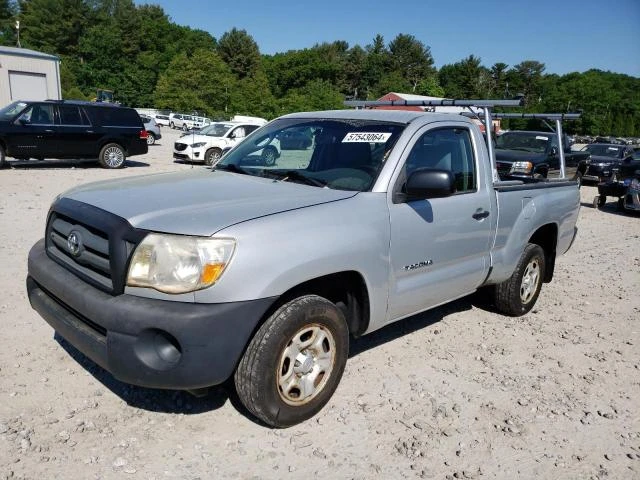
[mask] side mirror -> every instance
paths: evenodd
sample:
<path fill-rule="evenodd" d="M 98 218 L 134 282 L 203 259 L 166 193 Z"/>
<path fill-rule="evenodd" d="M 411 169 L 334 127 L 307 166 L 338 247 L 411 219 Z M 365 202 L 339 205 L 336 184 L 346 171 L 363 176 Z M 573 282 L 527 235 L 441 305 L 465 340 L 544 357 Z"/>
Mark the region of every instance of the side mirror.
<path fill-rule="evenodd" d="M 29 123 L 31 122 L 27 119 L 23 117 L 19 117 L 17 121 L 19 124 L 23 126 L 31 124 Z"/>
<path fill-rule="evenodd" d="M 446 197 L 455 193 L 455 178 L 452 172 L 448 170 L 428 169 L 425 168 L 414 171 L 407 180 L 406 185 L 406 197 L 407 201 Z"/>

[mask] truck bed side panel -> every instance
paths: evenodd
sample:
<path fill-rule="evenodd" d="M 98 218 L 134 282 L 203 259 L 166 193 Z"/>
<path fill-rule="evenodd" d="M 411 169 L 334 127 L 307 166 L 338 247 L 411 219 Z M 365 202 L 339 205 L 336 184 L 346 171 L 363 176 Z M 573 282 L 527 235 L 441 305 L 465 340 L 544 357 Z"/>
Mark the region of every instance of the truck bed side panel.
<path fill-rule="evenodd" d="M 492 257 L 493 269 L 487 281 L 491 284 L 504 281 L 511 275 L 522 253 L 524 246 L 538 229 L 544 225 L 553 224 L 558 227 L 558 237 L 556 249 L 557 256 L 565 253 L 570 246 L 574 236 L 579 209 L 579 190 L 574 182 L 546 182 L 538 184 L 496 189 L 499 216 L 497 232 Z"/>

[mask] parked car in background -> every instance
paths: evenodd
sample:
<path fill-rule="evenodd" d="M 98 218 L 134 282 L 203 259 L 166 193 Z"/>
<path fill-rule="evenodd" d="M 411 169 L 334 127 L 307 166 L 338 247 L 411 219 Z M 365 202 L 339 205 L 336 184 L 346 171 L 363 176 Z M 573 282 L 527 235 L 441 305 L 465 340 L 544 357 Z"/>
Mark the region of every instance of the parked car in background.
<path fill-rule="evenodd" d="M 625 145 L 606 143 L 593 143 L 585 147 L 582 151 L 590 153 L 591 158 L 590 163 L 582 180 L 589 182 L 601 182 L 611 179 L 615 168 L 619 166 L 622 161 L 633 156 L 634 152 L 633 148 Z"/>
<path fill-rule="evenodd" d="M 175 113 L 171 113 L 169 117 L 169 124 L 171 128 L 180 129 L 187 131 L 193 129 L 201 128 L 211 123 L 211 118 L 191 115 Z"/>
<path fill-rule="evenodd" d="M 154 118 L 146 115 L 140 115 L 143 122 L 144 126 L 147 131 L 147 145 L 154 145 L 157 140 L 161 139 L 161 131 L 159 126 Z"/>
<path fill-rule="evenodd" d="M 261 124 L 242 122 L 215 122 L 203 128 L 197 133 L 190 133 L 182 136 L 174 145 L 174 159 L 195 162 L 203 162 L 207 165 L 212 165 L 222 156 L 223 150 L 234 146 L 252 132 L 259 128 Z M 265 159 L 265 164 L 274 164 L 279 152 L 274 148 L 264 153 Z M 263 120 L 262 124 L 267 123 Z"/>
<path fill-rule="evenodd" d="M 528 131 L 510 131 L 496 137 L 496 157 L 498 173 L 502 179 L 545 178 L 558 178 L 560 170 L 560 155 L 557 134 L 550 132 Z M 566 178 L 575 178 L 582 177 L 586 171 L 589 152 L 575 152 L 571 151 L 570 143 L 566 137 L 563 140 L 566 174 Z"/>
<path fill-rule="evenodd" d="M 163 126 L 170 126 L 170 119 L 169 115 L 157 114 L 153 116 L 157 124 Z"/>
<path fill-rule="evenodd" d="M 313 142 L 313 131 L 308 127 L 297 127 L 295 128 L 291 128 L 286 130 L 281 133 L 278 139 L 280 142 L 280 148 L 283 150 L 303 150 L 309 148 Z"/>
<path fill-rule="evenodd" d="M 148 153 L 147 132 L 139 115 L 134 109 L 113 104 L 62 100 L 48 100 L 46 101 L 15 101 L 0 110 L 0 167 L 6 165 L 6 156 L 24 160 L 34 158 L 42 160 L 47 158 L 66 159 L 98 159 L 101 166 L 105 168 L 122 168 L 128 156 Z"/>

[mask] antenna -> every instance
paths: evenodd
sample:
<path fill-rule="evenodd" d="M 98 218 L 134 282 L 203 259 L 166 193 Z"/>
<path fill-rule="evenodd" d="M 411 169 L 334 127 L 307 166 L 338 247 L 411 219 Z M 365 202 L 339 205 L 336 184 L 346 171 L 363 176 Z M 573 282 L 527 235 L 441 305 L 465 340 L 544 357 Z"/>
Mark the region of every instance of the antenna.
<path fill-rule="evenodd" d="M 15 25 L 17 33 L 17 47 L 20 48 L 21 48 L 20 39 L 20 21 L 18 20 L 16 20 L 16 24 Z"/>

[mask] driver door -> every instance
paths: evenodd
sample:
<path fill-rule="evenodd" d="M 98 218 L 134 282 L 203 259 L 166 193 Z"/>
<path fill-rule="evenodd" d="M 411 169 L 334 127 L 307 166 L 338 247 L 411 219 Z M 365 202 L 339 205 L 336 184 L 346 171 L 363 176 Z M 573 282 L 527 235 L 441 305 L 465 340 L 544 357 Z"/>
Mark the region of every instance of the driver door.
<path fill-rule="evenodd" d="M 14 157 L 19 158 L 45 158 L 49 157 L 56 158 L 57 146 L 55 141 L 56 133 L 54 106 L 53 104 L 33 104 L 24 111 L 16 121 L 11 151 Z"/>

